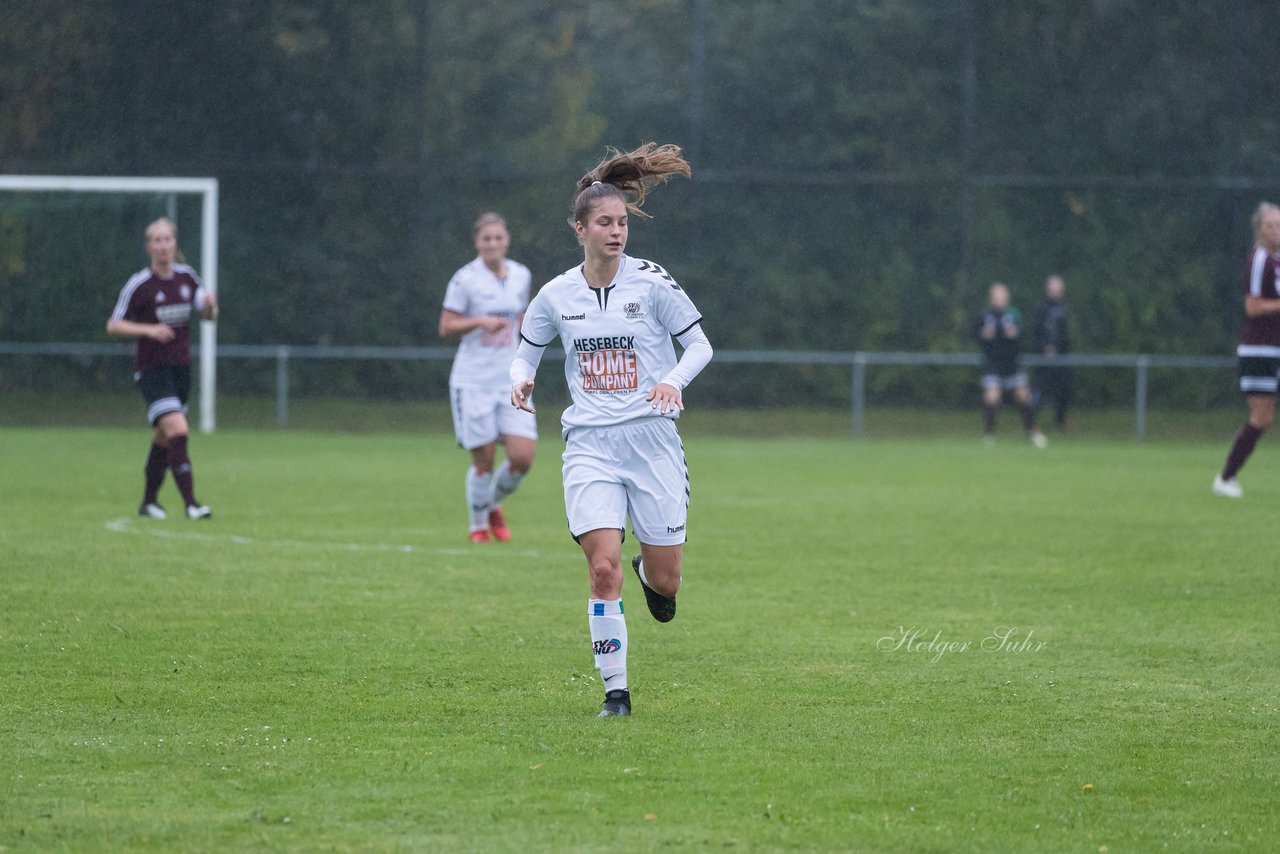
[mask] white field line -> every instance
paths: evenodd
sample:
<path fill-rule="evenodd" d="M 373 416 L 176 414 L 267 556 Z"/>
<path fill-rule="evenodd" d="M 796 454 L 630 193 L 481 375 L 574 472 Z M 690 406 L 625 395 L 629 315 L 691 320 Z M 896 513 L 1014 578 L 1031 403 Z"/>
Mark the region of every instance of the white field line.
<path fill-rule="evenodd" d="M 359 552 L 386 552 L 408 554 L 427 554 L 445 556 L 466 556 L 478 554 L 475 549 L 442 547 L 426 548 L 419 546 L 384 543 L 343 543 L 287 539 L 251 537 L 233 534 L 173 530 L 162 527 L 166 523 L 155 520 L 141 520 L 130 517 L 118 517 L 105 523 L 104 528 L 115 533 L 141 535 L 164 539 L 194 541 L 210 543 L 229 543 L 237 545 Z M 508 553 L 513 556 L 538 558 L 540 553 L 531 549 Z M 201 521 L 196 524 L 206 527 L 213 523 Z"/>

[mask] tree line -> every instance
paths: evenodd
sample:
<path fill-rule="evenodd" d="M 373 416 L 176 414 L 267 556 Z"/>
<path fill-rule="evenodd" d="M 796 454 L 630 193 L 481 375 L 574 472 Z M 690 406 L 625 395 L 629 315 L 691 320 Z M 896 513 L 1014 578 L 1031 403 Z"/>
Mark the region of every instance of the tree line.
<path fill-rule="evenodd" d="M 498 209 L 511 221 L 514 254 L 544 281 L 574 263 L 578 249 L 565 222 L 573 182 L 610 146 L 653 140 L 682 144 L 692 158 L 696 177 L 652 197 L 653 220 L 635 224 L 630 251 L 659 259 L 695 295 L 716 345 L 729 348 L 868 350 L 968 350 L 968 329 L 991 280 L 1007 281 L 1028 314 L 1048 272 L 1065 275 L 1078 349 L 1097 352 L 1229 353 L 1239 324 L 1242 263 L 1250 242 L 1248 217 L 1259 199 L 1280 197 L 1275 101 L 1280 79 L 1269 45 L 1271 6 L 1258 0 L 1170 0 L 1157 15 L 1139 0 L 1096 0 L 1092 3 L 872 0 L 745 2 L 730 0 L 526 0 L 391 0 L 370 4 L 276 0 L 165 3 L 14 0 L 0 37 L 0 169 L 12 173 L 215 176 L 222 186 L 223 342 L 433 344 L 440 298 L 451 272 L 471 257 L 469 223 L 483 210 Z M 142 265 L 141 226 L 152 212 L 101 202 L 74 205 L 2 195 L 0 204 L 0 340 L 94 340 L 124 277 Z M 775 401 L 797 392 L 834 400 L 848 391 L 817 371 L 810 382 L 780 368 L 761 379 Z M 908 398 L 947 392 L 886 374 L 882 391 Z M 727 400 L 739 392 L 726 375 L 716 383 Z"/>

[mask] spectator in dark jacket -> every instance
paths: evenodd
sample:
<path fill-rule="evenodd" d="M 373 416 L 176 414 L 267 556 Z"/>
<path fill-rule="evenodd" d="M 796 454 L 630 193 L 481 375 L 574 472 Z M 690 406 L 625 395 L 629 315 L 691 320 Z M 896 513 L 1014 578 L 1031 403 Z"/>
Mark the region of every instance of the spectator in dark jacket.
<path fill-rule="evenodd" d="M 1028 378 L 1019 365 L 1019 351 L 1022 319 L 1019 311 L 1010 305 L 1010 292 L 1006 285 L 996 281 L 989 289 L 987 310 L 975 321 L 973 333 L 982 353 L 982 377 L 984 420 L 984 440 L 988 443 L 994 442 L 997 416 L 1006 394 L 1011 394 L 1022 415 L 1023 428 L 1029 440 L 1038 448 L 1046 447 L 1045 435 L 1036 427 L 1034 407 L 1031 398 Z"/>
<path fill-rule="evenodd" d="M 1036 352 L 1047 359 L 1056 360 L 1070 353 L 1071 349 L 1067 310 L 1064 304 L 1065 285 L 1062 276 L 1055 274 L 1047 278 L 1045 284 L 1045 298 L 1038 307 L 1034 319 L 1033 330 Z M 1054 406 L 1055 425 L 1062 431 L 1066 426 L 1068 409 L 1071 403 L 1073 379 L 1071 366 L 1052 362 L 1037 368 L 1035 375 L 1035 399 L 1038 408 L 1051 400 Z"/>

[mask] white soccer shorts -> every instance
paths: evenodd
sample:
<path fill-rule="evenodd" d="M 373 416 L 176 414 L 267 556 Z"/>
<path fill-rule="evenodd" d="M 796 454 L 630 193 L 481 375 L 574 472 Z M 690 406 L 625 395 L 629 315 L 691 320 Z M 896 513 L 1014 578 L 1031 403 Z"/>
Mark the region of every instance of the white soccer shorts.
<path fill-rule="evenodd" d="M 511 388 L 485 389 L 450 386 L 451 404 L 456 437 L 460 446 L 468 450 L 474 449 L 498 440 L 500 436 L 519 436 L 534 440 L 538 439 L 535 414 L 518 409 L 511 404 Z"/>
<path fill-rule="evenodd" d="M 997 388 L 1003 391 L 1013 391 L 1020 387 L 1029 385 L 1028 375 L 1022 370 L 1015 373 L 1006 375 L 991 373 L 982 375 L 981 385 L 983 389 Z"/>
<path fill-rule="evenodd" d="M 624 530 L 629 516 L 634 534 L 643 543 L 651 545 L 675 545 L 685 543 L 689 495 L 689 479 L 682 445 L 673 420 L 656 416 L 616 426 L 570 428 L 563 457 L 563 481 L 568 524 L 574 538 L 592 530 L 607 528 Z"/>

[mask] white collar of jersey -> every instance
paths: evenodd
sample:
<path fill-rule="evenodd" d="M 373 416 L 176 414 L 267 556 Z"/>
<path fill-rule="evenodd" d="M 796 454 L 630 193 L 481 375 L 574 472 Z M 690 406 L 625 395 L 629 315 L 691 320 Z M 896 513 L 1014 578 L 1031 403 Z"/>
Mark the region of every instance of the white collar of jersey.
<path fill-rule="evenodd" d="M 505 285 L 511 274 L 511 264 L 510 259 L 504 258 L 503 263 L 506 270 L 506 275 L 499 275 L 489 268 L 481 256 L 477 255 L 471 263 L 475 270 L 486 274 L 501 284 Z"/>
<path fill-rule="evenodd" d="M 631 259 L 624 253 L 619 255 L 619 262 L 618 267 L 611 281 L 603 288 L 608 289 L 617 285 L 621 280 Z M 583 285 L 589 288 L 596 289 L 587 280 L 585 276 L 585 261 L 572 269 Z"/>

